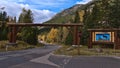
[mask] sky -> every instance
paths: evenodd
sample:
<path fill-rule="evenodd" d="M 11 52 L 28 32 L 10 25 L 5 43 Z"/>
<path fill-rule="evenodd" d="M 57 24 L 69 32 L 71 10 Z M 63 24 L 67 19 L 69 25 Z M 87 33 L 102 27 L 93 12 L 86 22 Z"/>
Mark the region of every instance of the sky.
<path fill-rule="evenodd" d="M 0 11 L 6 11 L 8 15 L 12 17 L 16 16 L 18 18 L 21 12 L 22 12 L 22 8 L 24 8 L 32 10 L 33 15 L 34 19 L 34 23 L 41 23 L 46 21 L 50 19 L 56 14 L 62 11 L 63 10 L 73 6 L 73 5 L 80 4 L 85 4 L 89 2 L 90 1 L 92 0 L 0 0 L 0 7 Z M 5 7 L 6 8 L 2 9 L 1 8 Z"/>

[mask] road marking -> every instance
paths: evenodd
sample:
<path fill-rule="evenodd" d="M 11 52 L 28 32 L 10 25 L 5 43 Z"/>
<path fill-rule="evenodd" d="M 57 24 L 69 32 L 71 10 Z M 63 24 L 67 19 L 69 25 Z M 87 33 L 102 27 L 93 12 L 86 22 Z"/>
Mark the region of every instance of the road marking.
<path fill-rule="evenodd" d="M 0 60 L 3 60 L 9 58 L 7 57 L 0 57 Z"/>
<path fill-rule="evenodd" d="M 20 53 L 16 54 L 6 55 L 7 56 L 16 57 L 26 55 L 31 54 L 31 52 L 27 52 L 29 53 L 25 53 L 19 54 Z"/>
<path fill-rule="evenodd" d="M 49 58 L 51 54 L 51 53 L 44 56 L 34 59 L 30 60 L 32 62 L 41 63 L 51 65 L 56 67 L 60 67 L 60 66 L 49 61 L 48 58 Z"/>

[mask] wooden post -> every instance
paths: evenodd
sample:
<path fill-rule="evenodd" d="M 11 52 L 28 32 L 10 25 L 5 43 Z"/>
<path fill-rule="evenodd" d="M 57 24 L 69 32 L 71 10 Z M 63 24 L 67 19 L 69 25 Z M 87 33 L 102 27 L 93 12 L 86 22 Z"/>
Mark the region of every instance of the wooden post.
<path fill-rule="evenodd" d="M 114 42 L 114 49 L 117 49 L 117 40 L 118 42 L 117 37 L 117 31 L 115 31 L 114 34 L 115 41 Z"/>
<path fill-rule="evenodd" d="M 92 48 L 92 31 L 90 31 L 90 35 L 89 40 L 88 48 Z"/>
<path fill-rule="evenodd" d="M 74 26 L 74 45 L 77 45 L 78 49 L 78 55 L 80 55 L 80 49 L 79 46 L 80 48 L 79 43 L 80 39 L 79 38 L 78 26 Z"/>
<path fill-rule="evenodd" d="M 78 27 L 76 26 L 74 26 L 74 35 L 73 33 L 74 37 L 73 35 L 74 39 L 73 44 L 76 45 L 78 44 Z"/>
<path fill-rule="evenodd" d="M 9 29 L 8 40 L 9 38 L 9 43 L 12 43 L 12 27 L 10 25 Z"/>
<path fill-rule="evenodd" d="M 77 35 L 78 39 L 77 37 L 78 40 L 77 45 L 80 45 L 80 39 L 81 37 L 79 31 Z"/>
<path fill-rule="evenodd" d="M 16 43 L 16 37 L 17 31 L 16 26 L 13 26 L 12 33 L 13 36 L 12 43 Z"/>
<path fill-rule="evenodd" d="M 9 33 L 9 45 L 16 45 L 16 37 L 17 31 L 16 26 L 10 26 Z"/>
<path fill-rule="evenodd" d="M 78 35 L 78 55 L 80 55 L 80 44 L 82 33 L 80 32 L 79 31 L 77 37 Z"/>

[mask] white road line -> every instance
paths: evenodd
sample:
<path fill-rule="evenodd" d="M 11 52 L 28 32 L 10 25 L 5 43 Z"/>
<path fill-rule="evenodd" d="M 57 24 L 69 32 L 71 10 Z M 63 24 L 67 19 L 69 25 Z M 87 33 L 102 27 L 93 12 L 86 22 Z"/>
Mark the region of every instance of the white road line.
<path fill-rule="evenodd" d="M 49 61 L 48 58 L 49 58 L 51 54 L 51 53 L 44 56 L 34 59 L 33 59 L 29 61 L 39 63 L 51 65 L 56 67 L 60 67 L 60 66 Z"/>
<path fill-rule="evenodd" d="M 0 60 L 3 60 L 9 58 L 7 57 L 0 57 Z"/>

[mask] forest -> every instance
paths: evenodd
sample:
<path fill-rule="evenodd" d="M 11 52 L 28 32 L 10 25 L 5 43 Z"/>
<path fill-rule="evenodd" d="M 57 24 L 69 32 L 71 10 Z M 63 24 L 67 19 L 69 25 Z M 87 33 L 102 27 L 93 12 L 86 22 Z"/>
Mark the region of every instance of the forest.
<path fill-rule="evenodd" d="M 65 21 L 59 22 L 64 24 L 69 23 L 82 23 L 84 24 L 83 28 L 79 28 L 80 31 L 82 31 L 82 37 L 80 43 L 84 45 L 86 45 L 89 37 L 89 31 L 88 33 L 87 29 L 95 28 L 93 29 L 101 29 L 99 28 L 108 29 L 116 28 L 119 29 L 120 27 L 120 9 L 120 0 L 93 0 L 93 1 L 89 3 L 84 5 L 83 7 L 76 10 L 72 17 L 69 16 L 71 15 L 66 16 L 65 19 L 69 18 L 68 21 Z M 55 27 L 53 28 L 49 27 L 45 27 L 41 29 L 40 27 L 22 27 L 24 28 L 19 28 L 19 30 L 17 34 L 17 40 L 20 40 L 26 42 L 30 44 L 37 44 L 39 39 L 41 39 L 46 42 L 49 43 L 60 43 L 68 45 L 72 45 L 73 43 L 73 32 L 72 34 L 73 28 L 69 27 L 68 28 L 64 27 Z M 0 41 L 4 40 L 8 40 L 8 35 L 9 29 L 7 25 L 7 23 L 34 23 L 34 17 L 32 11 L 29 9 L 22 8 L 22 12 L 19 17 L 17 21 L 16 18 L 17 17 L 10 17 L 7 13 L 6 11 L 0 11 Z M 61 20 L 59 19 L 54 19 L 52 22 L 58 23 L 56 22 Z M 47 22 L 47 23 L 51 23 L 51 21 L 48 21 Z M 120 38 L 120 31 L 118 34 Z M 56 17 L 59 18 L 61 17 Z M 62 20 L 62 17 L 61 18 Z"/>

